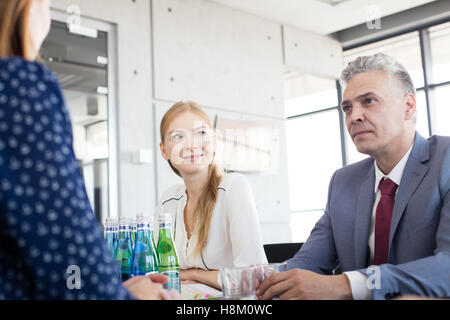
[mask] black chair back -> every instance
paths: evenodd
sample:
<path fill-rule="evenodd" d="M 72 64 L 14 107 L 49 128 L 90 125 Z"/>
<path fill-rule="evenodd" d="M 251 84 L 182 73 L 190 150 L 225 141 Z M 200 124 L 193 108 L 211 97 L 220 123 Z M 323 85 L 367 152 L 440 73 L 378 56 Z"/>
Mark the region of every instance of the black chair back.
<path fill-rule="evenodd" d="M 275 244 L 264 244 L 264 248 L 267 259 L 269 263 L 275 263 L 282 262 L 288 259 L 293 257 L 300 249 L 303 243 L 277 243 Z"/>

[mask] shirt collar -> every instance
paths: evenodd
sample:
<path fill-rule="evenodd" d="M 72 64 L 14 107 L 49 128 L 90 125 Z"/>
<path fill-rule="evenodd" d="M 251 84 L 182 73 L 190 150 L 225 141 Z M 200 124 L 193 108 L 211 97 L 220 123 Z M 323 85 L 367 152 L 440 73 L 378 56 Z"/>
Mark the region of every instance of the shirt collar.
<path fill-rule="evenodd" d="M 391 171 L 388 175 L 385 175 L 379 168 L 375 161 L 375 163 L 374 168 L 375 166 L 375 182 L 374 191 L 377 192 L 380 181 L 384 178 L 389 178 L 399 186 L 401 181 L 402 176 L 408 159 L 413 147 L 414 143 L 413 143 L 407 152 L 397 164 Z"/>

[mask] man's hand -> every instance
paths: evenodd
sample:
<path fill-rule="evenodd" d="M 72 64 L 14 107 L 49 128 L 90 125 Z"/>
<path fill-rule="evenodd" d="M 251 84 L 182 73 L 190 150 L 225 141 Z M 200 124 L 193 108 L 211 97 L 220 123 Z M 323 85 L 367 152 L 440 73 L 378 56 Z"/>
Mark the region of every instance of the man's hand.
<path fill-rule="evenodd" d="M 348 279 L 345 275 L 331 276 L 320 275 L 310 271 L 298 269 L 295 269 L 284 272 L 274 273 L 262 283 L 257 291 L 257 296 L 263 300 L 269 300 L 276 296 L 285 300 L 307 299 L 316 300 L 329 300 L 352 299 L 351 287 Z"/>
<path fill-rule="evenodd" d="M 168 282 L 168 277 L 158 274 L 154 274 L 147 276 L 137 276 L 130 279 L 122 283 L 129 292 L 139 300 L 179 300 L 182 298 L 177 291 L 172 290 L 170 292 L 162 288 L 162 284 Z"/>

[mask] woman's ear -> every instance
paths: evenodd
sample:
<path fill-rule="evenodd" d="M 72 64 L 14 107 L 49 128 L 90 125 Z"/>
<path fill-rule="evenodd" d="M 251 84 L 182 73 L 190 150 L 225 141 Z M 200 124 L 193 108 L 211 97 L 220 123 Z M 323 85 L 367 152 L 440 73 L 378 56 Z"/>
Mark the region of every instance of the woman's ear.
<path fill-rule="evenodd" d="M 162 142 L 160 142 L 160 148 L 162 157 L 166 160 L 168 160 L 171 158 L 169 157 L 168 157 L 165 151 L 165 150 L 164 146 Z"/>

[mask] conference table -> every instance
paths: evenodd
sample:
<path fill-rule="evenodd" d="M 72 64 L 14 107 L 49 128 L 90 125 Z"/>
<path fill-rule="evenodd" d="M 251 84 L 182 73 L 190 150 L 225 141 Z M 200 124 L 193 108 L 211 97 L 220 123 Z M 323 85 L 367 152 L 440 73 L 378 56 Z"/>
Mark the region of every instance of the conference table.
<path fill-rule="evenodd" d="M 221 291 L 207 285 L 199 283 L 186 283 L 181 285 L 181 295 L 184 300 L 207 300 L 222 299 L 222 293 Z"/>

